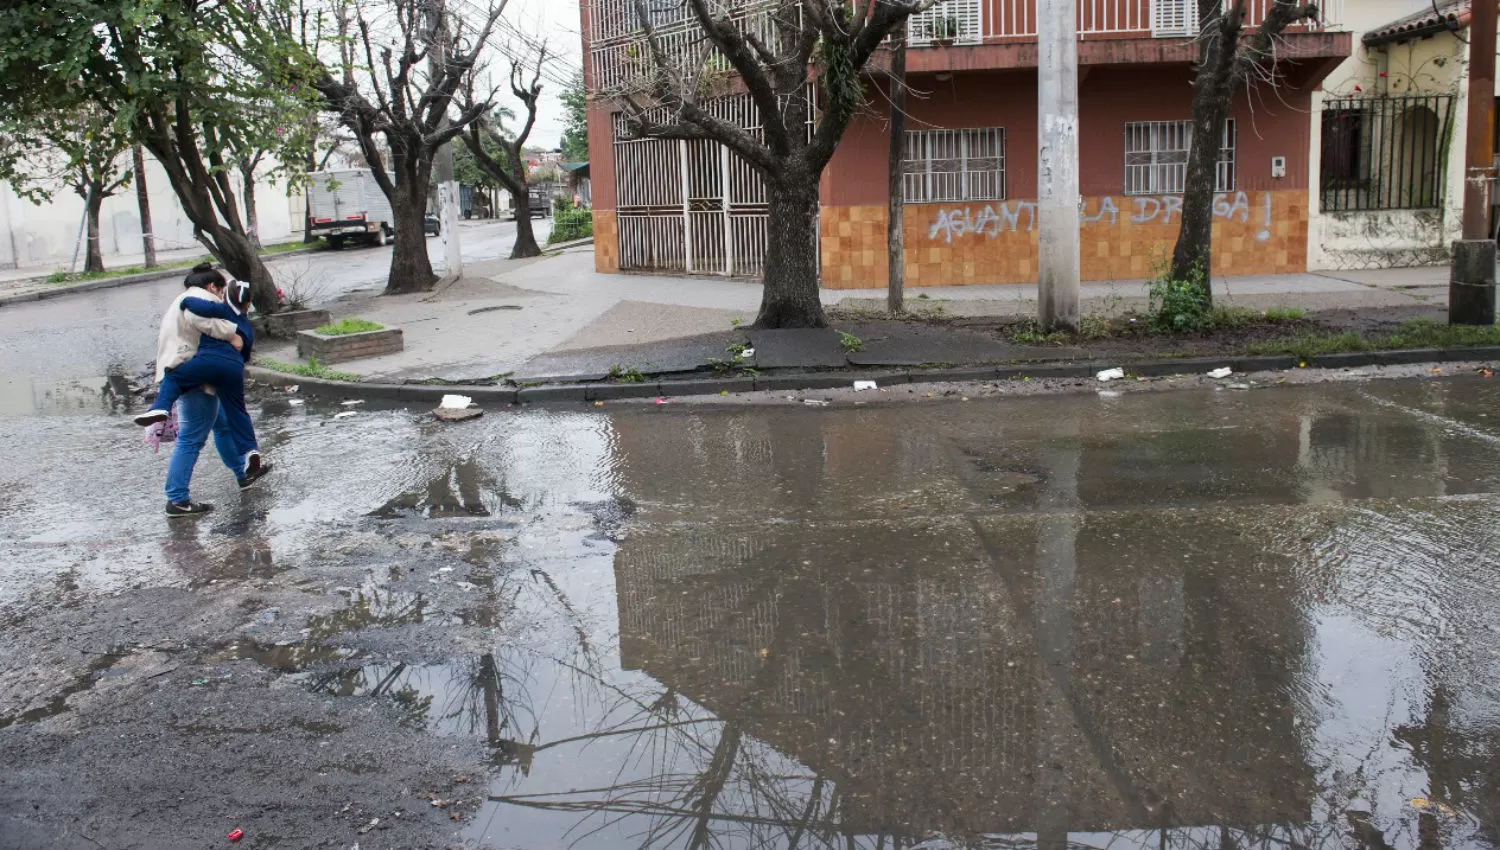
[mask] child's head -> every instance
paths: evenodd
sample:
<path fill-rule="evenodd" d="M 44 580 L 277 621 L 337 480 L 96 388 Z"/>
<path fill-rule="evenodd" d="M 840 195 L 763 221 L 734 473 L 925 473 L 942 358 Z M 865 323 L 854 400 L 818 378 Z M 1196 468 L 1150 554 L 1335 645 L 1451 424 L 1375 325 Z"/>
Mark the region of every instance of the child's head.
<path fill-rule="evenodd" d="M 250 304 L 250 283 L 246 281 L 234 280 L 228 282 L 226 299 L 230 305 L 240 312 L 247 310 Z"/>

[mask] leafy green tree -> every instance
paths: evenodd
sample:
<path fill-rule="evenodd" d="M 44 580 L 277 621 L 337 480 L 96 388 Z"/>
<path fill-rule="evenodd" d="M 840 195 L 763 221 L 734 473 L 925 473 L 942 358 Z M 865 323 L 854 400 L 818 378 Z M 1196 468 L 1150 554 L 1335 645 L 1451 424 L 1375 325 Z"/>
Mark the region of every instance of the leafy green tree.
<path fill-rule="evenodd" d="M 584 82 L 581 72 L 567 88 L 562 91 L 560 96 L 567 115 L 567 122 L 562 136 L 561 147 L 564 159 L 571 162 L 583 162 L 589 160 L 587 117 L 587 102 Z"/>
<path fill-rule="evenodd" d="M 252 246 L 231 177 L 237 166 L 233 150 L 274 150 L 277 163 L 301 164 L 308 139 L 304 118 L 315 98 L 300 46 L 272 21 L 289 7 L 289 0 L 32 0 L 0 7 L 0 107 L 16 125 L 43 120 L 48 116 L 95 109 L 107 118 L 113 131 L 146 147 L 161 164 L 200 242 L 236 277 L 250 282 L 253 302 L 264 313 L 278 309 L 274 279 Z"/>

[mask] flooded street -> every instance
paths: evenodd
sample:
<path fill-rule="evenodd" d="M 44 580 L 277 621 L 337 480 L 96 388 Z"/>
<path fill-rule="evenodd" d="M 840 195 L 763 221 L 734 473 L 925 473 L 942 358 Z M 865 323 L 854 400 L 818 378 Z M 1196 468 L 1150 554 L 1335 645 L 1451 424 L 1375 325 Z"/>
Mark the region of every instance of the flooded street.
<path fill-rule="evenodd" d="M 687 404 L 491 411 L 473 424 L 442 426 L 418 411 L 321 404 L 272 390 L 254 405 L 263 445 L 279 471 L 245 495 L 205 451 L 193 494 L 220 507 L 204 521 L 169 523 L 160 514 L 166 457 L 148 449 L 103 378 L 0 385 L 0 765 L 0 848 L 209 847 L 242 828 L 241 847 L 702 848 L 1148 848 L 1177 850 L 1496 847 L 1500 835 L 1500 386 L 1474 377 L 1264 389 L 808 407 L 706 408 Z"/>

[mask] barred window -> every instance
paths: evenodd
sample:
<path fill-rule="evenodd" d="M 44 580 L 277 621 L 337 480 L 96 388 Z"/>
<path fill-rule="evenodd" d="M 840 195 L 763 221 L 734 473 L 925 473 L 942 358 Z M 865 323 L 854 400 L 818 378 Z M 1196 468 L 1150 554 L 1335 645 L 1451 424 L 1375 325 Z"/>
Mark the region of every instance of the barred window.
<path fill-rule="evenodd" d="M 904 190 L 906 203 L 926 203 L 955 201 L 998 200 L 1006 198 L 1005 161 L 1005 140 L 1003 127 L 974 129 L 913 131 L 907 133 L 904 166 Z"/>
<path fill-rule="evenodd" d="M 1188 121 L 1127 123 L 1125 130 L 1125 195 L 1157 195 L 1180 194 L 1185 190 L 1187 165 L 1192 135 L 1192 124 Z M 1215 192 L 1232 191 L 1235 187 L 1235 152 L 1236 128 L 1234 119 L 1229 119 L 1225 126 L 1216 167 Z"/>
<path fill-rule="evenodd" d="M 1326 211 L 1355 211 L 1441 208 L 1444 197 L 1454 99 L 1453 95 L 1405 95 L 1337 98 L 1324 103 L 1322 117 L 1320 208 Z"/>

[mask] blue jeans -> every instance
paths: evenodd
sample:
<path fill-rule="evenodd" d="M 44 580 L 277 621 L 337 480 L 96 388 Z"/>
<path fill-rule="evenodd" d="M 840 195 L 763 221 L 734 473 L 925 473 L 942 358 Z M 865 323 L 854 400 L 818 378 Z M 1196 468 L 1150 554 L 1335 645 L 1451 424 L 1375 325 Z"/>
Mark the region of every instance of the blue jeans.
<path fill-rule="evenodd" d="M 179 429 L 168 468 L 165 491 L 169 502 L 182 503 L 190 500 L 189 487 L 196 462 L 210 432 L 212 432 L 216 449 L 222 461 L 238 478 L 243 476 L 244 457 L 237 450 L 226 415 L 215 397 L 207 394 L 200 388 L 182 394 L 177 403 Z"/>
<path fill-rule="evenodd" d="M 227 417 L 227 423 L 240 457 L 244 458 L 259 448 L 244 396 L 244 361 L 236 354 L 231 358 L 209 353 L 201 352 L 187 362 L 167 371 L 160 385 L 153 409 L 168 410 L 185 391 L 209 385 L 216 391 L 221 414 Z"/>

